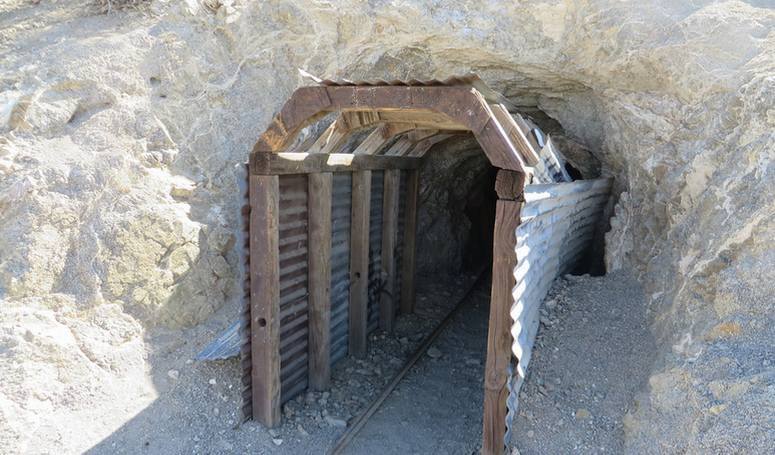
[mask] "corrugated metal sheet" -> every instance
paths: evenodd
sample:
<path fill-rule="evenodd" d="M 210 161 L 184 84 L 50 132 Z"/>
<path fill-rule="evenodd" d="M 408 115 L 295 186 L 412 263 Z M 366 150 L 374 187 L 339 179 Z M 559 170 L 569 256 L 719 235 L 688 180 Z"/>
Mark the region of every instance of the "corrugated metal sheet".
<path fill-rule="evenodd" d="M 409 172 L 402 170 L 400 173 L 399 198 L 398 225 L 395 258 L 395 269 L 396 273 L 395 288 L 392 294 L 395 298 L 395 309 L 398 314 L 400 308 L 402 277 L 402 270 L 403 250 L 405 234 L 406 212 L 407 186 Z"/>
<path fill-rule="evenodd" d="M 331 360 L 332 364 L 345 357 L 348 351 L 348 345 L 350 266 L 350 236 L 352 192 L 352 174 L 348 172 L 334 173 L 333 177 L 332 204 L 332 237 L 331 280 Z"/>
<path fill-rule="evenodd" d="M 367 330 L 369 333 L 377 329 L 379 324 L 379 304 L 383 281 L 381 273 L 382 222 L 383 206 L 384 172 L 380 170 L 378 171 L 372 171 L 372 180 L 370 206 L 369 251 L 368 321 Z"/>
<path fill-rule="evenodd" d="M 308 248 L 308 215 L 307 211 L 308 197 L 308 181 L 306 175 L 281 175 L 279 179 L 280 200 L 279 207 L 280 309 L 281 402 L 285 402 L 307 388 L 308 380 Z"/>
<path fill-rule="evenodd" d="M 509 430 L 518 408 L 518 395 L 528 367 L 535 338 L 539 325 L 539 308 L 554 279 L 572 270 L 584 249 L 588 247 L 594 233 L 594 226 L 601 214 L 608 198 L 611 182 L 607 179 L 583 180 L 570 183 L 527 185 L 525 189 L 525 203 L 521 211 L 521 223 L 516 231 L 517 243 L 515 250 L 517 257 L 517 265 L 514 271 L 516 283 L 512 293 L 514 301 L 511 311 L 513 322 L 511 331 L 513 339 L 512 349 L 517 361 L 509 385 L 507 424 Z M 506 436 L 506 444 L 510 438 L 510 430 Z"/>

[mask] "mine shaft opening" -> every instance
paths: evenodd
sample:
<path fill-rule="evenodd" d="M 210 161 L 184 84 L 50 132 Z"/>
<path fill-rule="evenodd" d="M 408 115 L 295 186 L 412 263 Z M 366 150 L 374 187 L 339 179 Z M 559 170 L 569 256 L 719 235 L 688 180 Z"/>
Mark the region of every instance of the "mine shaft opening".
<path fill-rule="evenodd" d="M 278 426 L 291 404 L 308 398 L 328 389 L 346 423 L 376 391 L 388 386 L 355 422 L 358 430 L 403 378 L 426 354 L 438 363 L 423 377 L 437 379 L 438 401 L 426 403 L 423 409 L 435 409 L 457 389 L 456 378 L 468 372 L 471 386 L 459 390 L 481 391 L 482 399 L 460 396 L 457 401 L 475 405 L 461 428 L 481 428 L 483 453 L 502 453 L 506 440 L 539 325 L 539 308 L 554 278 L 573 272 L 582 273 L 601 268 L 593 245 L 602 243 L 597 221 L 602 218 L 613 181 L 601 176 L 590 152 L 549 123 L 542 125 L 473 75 L 441 81 L 326 81 L 296 90 L 253 147 L 248 168 L 248 221 L 246 302 L 243 320 L 214 344 L 233 352 L 238 341 L 243 375 L 243 414 L 270 427 Z M 471 307 L 458 326 L 454 321 L 467 301 Z M 362 395 L 367 383 L 364 400 L 346 400 L 346 396 Z M 457 333 L 468 336 L 462 346 L 454 340 Z M 480 279 L 489 267 L 490 284 Z M 481 426 L 474 424 L 475 415 L 482 415 Z M 446 346 L 441 333 L 452 334 Z M 424 388 L 411 396 L 425 397 Z"/>

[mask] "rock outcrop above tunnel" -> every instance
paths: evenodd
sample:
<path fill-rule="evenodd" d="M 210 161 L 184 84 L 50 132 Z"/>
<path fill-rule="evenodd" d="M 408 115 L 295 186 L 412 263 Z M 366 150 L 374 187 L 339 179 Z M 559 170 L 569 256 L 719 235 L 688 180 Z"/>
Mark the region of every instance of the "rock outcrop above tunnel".
<path fill-rule="evenodd" d="M 604 175 L 614 176 L 619 197 L 606 243 L 609 268 L 634 268 L 651 296 L 648 313 L 661 350 L 649 384 L 624 423 L 628 447 L 635 452 L 657 450 L 654 440 L 675 451 L 723 451 L 772 445 L 772 430 L 758 411 L 772 405 L 775 202 L 775 13 L 768 1 L 677 2 L 547 1 L 538 2 L 423 1 L 373 2 L 232 1 L 132 2 L 133 8 L 103 15 L 97 2 L 42 3 L 10 0 L 0 18 L 0 269 L 0 377 L 0 423 L 0 446 L 22 451 L 33 437 L 54 451 L 87 449 L 100 431 L 73 442 L 65 420 L 77 414 L 89 396 L 110 396 L 112 379 L 129 377 L 125 366 L 143 363 L 143 330 L 153 326 L 182 327 L 200 323 L 221 307 L 236 305 L 240 265 L 234 250 L 241 199 L 241 166 L 259 133 L 300 81 L 296 68 L 327 76 L 355 78 L 441 78 L 473 71 L 520 106 L 541 111 L 563 127 L 563 138 L 579 144 L 578 156 L 591 151 Z M 82 363 L 92 368 L 94 395 L 67 381 Z M 24 430 L 35 423 L 46 429 L 45 436 Z M 37 321 L 27 330 L 15 330 L 31 318 Z"/>

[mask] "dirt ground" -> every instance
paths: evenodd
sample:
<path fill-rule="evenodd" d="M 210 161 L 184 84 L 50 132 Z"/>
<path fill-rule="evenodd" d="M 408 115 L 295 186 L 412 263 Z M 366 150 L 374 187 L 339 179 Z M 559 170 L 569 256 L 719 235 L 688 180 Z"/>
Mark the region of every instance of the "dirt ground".
<path fill-rule="evenodd" d="M 520 412 L 514 423 L 513 444 L 521 455 L 559 453 L 621 453 L 625 450 L 623 422 L 627 412 L 634 404 L 635 394 L 646 384 L 656 348 L 647 324 L 645 299 L 641 287 L 633 277 L 625 272 L 619 271 L 603 277 L 569 276 L 556 280 L 542 311 L 542 322 L 526 381 L 520 393 Z"/>
<path fill-rule="evenodd" d="M 201 344 L 155 334 L 152 364 L 156 365 L 153 376 L 160 398 L 88 452 L 95 454 L 138 453 L 326 453 L 356 416 L 376 397 L 425 337 L 473 283 L 473 276 L 454 279 L 430 278 L 421 281 L 416 315 L 399 318 L 395 335 L 373 334 L 367 359 L 348 358 L 334 367 L 330 392 L 302 394 L 284 406 L 283 425 L 268 431 L 255 422 L 239 423 L 238 370 L 236 361 L 198 363 L 191 360 Z M 621 272 L 604 277 L 569 277 L 558 279 L 547 300 L 547 307 L 527 380 L 521 392 L 519 417 L 514 424 L 514 451 L 522 454 L 622 452 L 623 448 L 623 419 L 636 391 L 643 386 L 654 346 L 645 321 L 642 291 L 633 277 Z M 479 282 L 458 314 L 424 357 L 419 361 L 344 452 L 350 454 L 477 453 L 480 446 L 483 365 L 486 347 L 489 282 Z M 189 340 L 207 339 L 204 333 L 191 332 Z"/>

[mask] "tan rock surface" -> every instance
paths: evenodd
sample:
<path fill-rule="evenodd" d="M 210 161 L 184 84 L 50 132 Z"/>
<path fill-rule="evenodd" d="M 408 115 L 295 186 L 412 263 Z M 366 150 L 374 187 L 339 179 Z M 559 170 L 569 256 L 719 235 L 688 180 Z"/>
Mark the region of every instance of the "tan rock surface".
<path fill-rule="evenodd" d="M 157 1 L 104 16 L 96 2 L 39 2 L 8 0 L 0 3 L 0 368 L 0 447 L 27 452 L 35 440 L 51 451 L 81 451 L 104 437 L 156 393 L 146 375 L 144 331 L 158 325 L 175 328 L 196 325 L 237 298 L 239 265 L 234 251 L 243 161 L 260 131 L 294 88 L 303 84 L 295 69 L 337 78 L 431 78 L 474 71 L 518 104 L 543 110 L 600 160 L 603 173 L 614 175 L 620 196 L 607 240 L 608 266 L 635 268 L 652 299 L 648 307 L 661 353 L 637 411 L 627 418 L 627 445 L 633 452 L 652 451 L 655 438 L 675 449 L 699 452 L 772 443 L 772 427 L 761 421 L 754 430 L 740 424 L 773 399 L 773 314 L 775 271 L 775 14 L 771 1 L 639 2 L 545 0 L 540 2 L 423 1 L 241 2 Z M 83 403 L 102 403 L 120 395 L 136 395 L 115 417 L 87 433 L 72 431 L 89 418 Z M 757 435 L 735 442 L 716 430 L 724 426 Z M 715 380 L 724 385 L 715 396 L 706 385 Z"/>

